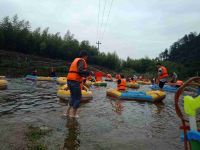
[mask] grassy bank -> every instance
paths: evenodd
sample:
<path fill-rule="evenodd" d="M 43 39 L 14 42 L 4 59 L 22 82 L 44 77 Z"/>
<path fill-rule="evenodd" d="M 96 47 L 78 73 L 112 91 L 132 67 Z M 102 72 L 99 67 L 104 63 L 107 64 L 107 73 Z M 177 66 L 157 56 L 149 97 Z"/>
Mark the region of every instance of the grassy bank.
<path fill-rule="evenodd" d="M 41 75 L 45 75 L 45 76 L 49 75 L 50 71 L 51 71 L 51 67 L 55 67 L 56 69 L 57 74 L 66 74 L 69 65 L 67 65 L 65 61 L 59 60 L 55 60 L 47 58 L 37 56 L 22 54 L 22 53 L 3 51 L 5 50 L 0 50 L 0 73 L 1 75 L 5 75 L 8 77 L 23 77 L 27 74 L 29 74 L 35 69 L 37 69 L 39 74 Z"/>
<path fill-rule="evenodd" d="M 67 73 L 70 65 L 70 62 L 68 62 L 61 60 L 50 59 L 48 58 L 37 56 L 24 54 L 22 53 L 0 50 L 0 75 L 4 75 L 7 77 L 23 77 L 30 73 L 34 70 L 37 69 L 39 75 L 43 76 L 47 76 L 50 74 L 51 68 L 52 67 L 54 67 L 56 71 L 57 76 L 66 76 Z M 89 65 L 89 69 L 94 71 L 98 71 L 99 70 L 105 73 L 110 73 L 114 75 L 117 73 L 113 71 L 102 67 L 97 66 L 93 66 Z"/>

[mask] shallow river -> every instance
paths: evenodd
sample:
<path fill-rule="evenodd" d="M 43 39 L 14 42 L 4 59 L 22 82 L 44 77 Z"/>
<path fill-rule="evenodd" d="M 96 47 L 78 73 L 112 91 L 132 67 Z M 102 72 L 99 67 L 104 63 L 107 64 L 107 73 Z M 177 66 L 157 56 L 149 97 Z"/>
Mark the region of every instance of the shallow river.
<path fill-rule="evenodd" d="M 106 89 L 110 87 L 114 87 L 115 83 L 108 83 L 108 87 L 90 87 L 94 95 L 93 100 L 88 103 L 82 105 L 80 109 L 80 117 L 76 120 L 68 119 L 62 115 L 66 108 L 66 102 L 60 101 L 56 94 L 58 86 L 55 82 L 38 82 L 36 83 L 22 79 L 8 79 L 9 84 L 8 89 L 0 92 L 0 135 L 1 133 L 0 145 L 1 149 L 21 149 L 26 143 L 26 138 L 24 137 L 27 125 L 40 126 L 46 126 L 52 129 L 52 133 L 49 135 L 43 138 L 43 143 L 50 149 L 67 149 L 72 150 L 77 149 L 90 150 L 126 150 L 124 149 L 131 150 L 170 150 L 183 149 L 183 144 L 180 140 L 180 131 L 179 129 L 180 121 L 175 112 L 174 107 L 174 93 L 167 93 L 167 95 L 163 102 L 157 105 L 145 102 L 123 101 L 112 100 L 106 97 Z M 149 90 L 148 86 L 142 85 L 139 90 L 144 91 Z"/>

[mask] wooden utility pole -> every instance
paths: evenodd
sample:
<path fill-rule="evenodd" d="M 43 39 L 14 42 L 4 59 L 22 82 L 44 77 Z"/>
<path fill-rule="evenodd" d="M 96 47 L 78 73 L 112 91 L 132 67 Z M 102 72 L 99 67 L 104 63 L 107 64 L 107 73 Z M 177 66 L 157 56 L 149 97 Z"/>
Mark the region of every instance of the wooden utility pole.
<path fill-rule="evenodd" d="M 99 45 L 101 44 L 99 40 L 98 42 L 95 43 L 98 45 L 98 51 L 99 49 Z"/>

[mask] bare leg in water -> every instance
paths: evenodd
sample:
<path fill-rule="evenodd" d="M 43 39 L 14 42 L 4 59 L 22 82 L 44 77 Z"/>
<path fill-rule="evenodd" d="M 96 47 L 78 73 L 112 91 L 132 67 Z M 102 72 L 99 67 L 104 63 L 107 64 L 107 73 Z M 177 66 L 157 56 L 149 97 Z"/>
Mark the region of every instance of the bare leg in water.
<path fill-rule="evenodd" d="M 78 108 L 77 110 L 77 108 L 73 108 L 72 111 L 72 113 L 70 117 L 79 117 L 77 113 Z"/>
<path fill-rule="evenodd" d="M 71 115 L 70 111 L 71 113 L 72 106 L 67 106 L 67 111 L 63 114 L 66 116 L 70 116 Z"/>

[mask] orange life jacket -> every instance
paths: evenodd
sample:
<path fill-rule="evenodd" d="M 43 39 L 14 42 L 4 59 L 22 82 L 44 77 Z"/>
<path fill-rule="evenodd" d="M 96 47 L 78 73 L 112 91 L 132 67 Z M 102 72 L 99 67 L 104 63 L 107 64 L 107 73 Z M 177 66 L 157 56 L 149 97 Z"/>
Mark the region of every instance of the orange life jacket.
<path fill-rule="evenodd" d="M 183 85 L 183 81 L 179 80 L 177 80 L 176 85 L 181 86 Z"/>
<path fill-rule="evenodd" d="M 78 73 L 78 62 L 79 60 L 83 60 L 84 62 L 84 69 L 86 70 L 88 66 L 87 65 L 86 61 L 82 58 L 75 58 L 75 59 L 72 63 L 70 67 L 69 72 L 67 78 L 67 80 L 71 80 L 75 81 L 82 82 L 82 78 Z"/>
<path fill-rule="evenodd" d="M 117 90 L 126 90 L 126 79 L 121 79 L 121 83 L 117 85 Z"/>
<path fill-rule="evenodd" d="M 162 68 L 160 69 L 162 69 L 162 73 L 159 77 L 159 79 L 162 79 L 168 77 L 168 75 L 166 67 L 162 66 L 158 69 Z"/>

